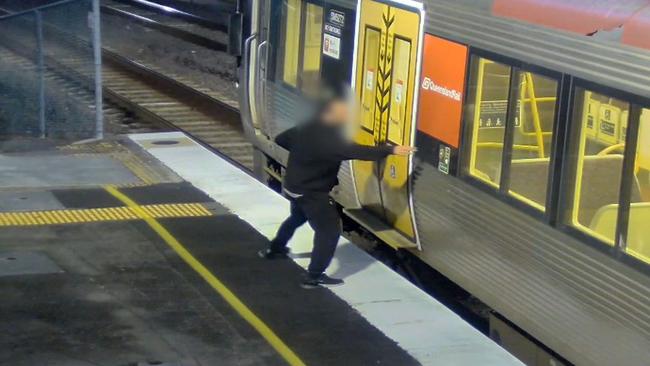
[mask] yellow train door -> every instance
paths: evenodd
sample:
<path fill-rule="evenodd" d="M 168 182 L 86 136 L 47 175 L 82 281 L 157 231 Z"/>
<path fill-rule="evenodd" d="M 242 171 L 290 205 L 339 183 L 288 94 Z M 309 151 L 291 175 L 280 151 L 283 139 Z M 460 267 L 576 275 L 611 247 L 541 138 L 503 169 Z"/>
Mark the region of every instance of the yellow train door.
<path fill-rule="evenodd" d="M 360 103 L 360 128 L 355 138 L 358 143 L 369 145 L 413 145 L 415 128 L 414 105 L 416 100 L 422 18 L 423 14 L 421 4 L 407 1 L 393 2 L 382 2 L 370 0 L 361 0 L 359 11 L 358 35 L 356 53 L 355 93 Z M 362 207 L 372 213 L 413 243 L 417 242 L 409 187 L 412 164 L 410 157 L 391 156 L 380 163 L 353 161 L 352 168 L 357 196 Z"/>

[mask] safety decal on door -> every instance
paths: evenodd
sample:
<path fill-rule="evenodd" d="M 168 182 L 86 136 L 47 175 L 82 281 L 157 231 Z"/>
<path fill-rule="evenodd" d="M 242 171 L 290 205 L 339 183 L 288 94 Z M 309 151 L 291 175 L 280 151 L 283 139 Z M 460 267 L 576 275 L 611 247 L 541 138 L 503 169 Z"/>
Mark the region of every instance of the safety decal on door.
<path fill-rule="evenodd" d="M 368 69 L 366 73 L 366 86 L 365 84 L 366 89 L 371 90 L 375 89 L 374 88 L 374 70 L 372 69 Z"/>
<path fill-rule="evenodd" d="M 323 54 L 338 60 L 340 57 L 340 44 L 341 38 L 325 33 L 324 35 L 323 50 Z"/>
<path fill-rule="evenodd" d="M 402 103 L 403 99 L 403 94 L 404 84 L 402 80 L 397 80 L 394 87 L 395 95 L 394 99 L 395 103 L 400 104 Z"/>
<path fill-rule="evenodd" d="M 450 161 L 451 155 L 451 150 L 449 146 L 441 145 L 440 145 L 439 149 L 439 153 L 438 170 L 443 173 L 445 174 L 449 174 Z"/>

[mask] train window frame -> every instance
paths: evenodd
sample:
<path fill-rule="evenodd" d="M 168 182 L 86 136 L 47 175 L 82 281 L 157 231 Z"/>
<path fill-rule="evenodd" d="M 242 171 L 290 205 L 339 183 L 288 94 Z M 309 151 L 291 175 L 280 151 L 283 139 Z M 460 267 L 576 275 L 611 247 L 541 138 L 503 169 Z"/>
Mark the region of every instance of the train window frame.
<path fill-rule="evenodd" d="M 367 37 L 369 29 L 373 32 L 377 32 L 381 38 L 381 29 L 365 23 L 363 30 L 363 36 Z M 374 134 L 375 129 L 378 128 L 374 119 L 374 108 L 373 110 L 373 122 L 371 129 L 362 122 L 360 125 L 361 129 L 371 134 Z M 367 67 L 366 60 L 367 52 L 367 47 L 368 39 L 366 38 L 363 43 L 363 52 L 362 67 Z M 361 82 L 364 85 L 365 83 L 367 75 L 364 71 Z M 373 96 L 373 104 L 374 106 L 374 101 L 376 94 Z M 376 89 L 374 86 L 374 80 L 373 82 L 373 87 L 376 93 Z M 359 100 L 360 104 L 363 104 L 363 100 Z M 363 97 L 364 89 L 362 93 L 361 97 Z M 379 59 L 379 56 L 376 57 Z"/>
<path fill-rule="evenodd" d="M 280 29 L 278 53 L 283 56 L 278 58 L 278 62 L 274 66 L 274 73 L 278 75 L 276 81 L 279 81 L 281 86 L 298 94 L 304 93 L 302 76 L 304 65 L 304 53 L 305 35 L 307 23 L 307 3 L 321 8 L 322 13 L 321 26 L 321 39 L 319 67 L 319 79 L 322 79 L 322 70 L 323 60 L 322 45 L 324 33 L 324 27 L 327 8 L 323 2 L 318 0 L 297 0 L 301 3 L 300 10 L 298 48 L 298 59 L 296 73 L 296 86 L 285 81 L 284 74 L 286 35 L 284 30 Z"/>
<path fill-rule="evenodd" d="M 464 95 L 461 141 L 459 149 L 459 166 L 458 175 L 463 181 L 524 212 L 550 225 L 554 223 L 557 207 L 556 189 L 557 183 L 560 179 L 560 170 L 556 169 L 563 152 L 564 127 L 566 111 L 564 103 L 569 75 L 540 66 L 479 48 L 469 46 L 465 83 L 468 88 L 472 78 L 472 57 L 484 58 L 510 67 L 510 84 L 508 92 L 508 111 L 506 117 L 506 129 L 504 137 L 504 149 L 502 153 L 502 168 L 499 185 L 490 184 L 469 173 L 469 168 L 472 144 L 472 123 L 467 120 L 466 109 L 470 102 L 468 95 Z M 510 181 L 509 170 L 511 158 L 506 154 L 511 154 L 514 124 L 513 119 L 518 97 L 517 90 L 512 86 L 517 84 L 517 76 L 524 72 L 530 72 L 557 82 L 557 86 L 555 106 L 555 114 L 552 122 L 553 132 L 552 138 L 550 143 L 551 151 L 549 155 L 549 173 L 547 177 L 547 185 L 545 203 L 545 210 L 541 210 L 516 197 L 509 192 Z"/>
<path fill-rule="evenodd" d="M 322 77 L 323 55 L 323 48 L 324 28 L 326 12 L 325 5 L 319 2 L 303 0 L 302 3 L 303 3 L 301 11 L 301 23 L 299 48 L 298 79 L 298 83 L 297 87 L 300 91 L 304 92 L 308 91 L 305 82 L 305 75 L 306 71 L 305 66 L 307 38 L 307 32 L 308 28 L 312 23 L 309 22 L 308 13 L 310 6 L 313 6 L 313 10 L 320 11 L 320 29 L 317 30 L 320 32 L 320 38 L 318 48 L 318 71 L 317 78 L 319 83 Z"/>
<path fill-rule="evenodd" d="M 464 142 L 469 142 L 464 144 L 465 148 L 461 157 L 467 157 L 467 159 L 463 159 L 461 163 L 461 171 L 466 176 L 489 188 L 493 192 L 500 192 L 501 174 L 499 174 L 499 182 L 497 183 L 491 181 L 473 174 L 471 166 L 473 162 L 474 156 L 473 142 L 474 138 L 474 121 L 469 122 L 468 119 L 469 116 L 466 108 L 470 105 L 470 98 L 466 95 L 465 104 L 463 110 L 463 125 L 465 128 L 463 132 Z M 469 94 L 470 84 L 474 75 L 472 68 L 475 61 L 480 64 L 481 60 L 487 60 L 499 64 L 508 68 L 508 86 L 506 92 L 506 101 L 507 109 L 504 123 L 503 142 L 505 148 L 505 126 L 509 121 L 511 111 L 509 110 L 512 84 L 513 68 L 510 64 L 490 55 L 484 55 L 470 50 L 468 58 L 468 69 L 467 94 Z M 499 164 L 502 165 L 503 153 L 503 147 L 502 147 Z M 474 112 L 471 118 L 475 120 L 476 116 Z"/>
<path fill-rule="evenodd" d="M 390 129 L 391 131 L 390 120 L 391 112 L 393 105 L 393 92 L 394 84 L 391 77 L 391 83 L 389 95 L 391 101 L 388 110 L 388 119 L 386 123 L 386 143 L 393 145 L 401 145 L 405 144 L 406 135 L 405 137 L 407 124 L 406 120 L 401 120 L 401 129 L 400 133 L 401 141 L 397 142 L 391 140 L 391 136 Z M 393 35 L 393 53 L 391 57 L 395 60 L 396 45 L 398 39 L 408 43 L 409 49 L 409 53 L 413 46 L 413 39 L 398 35 Z M 403 99 L 406 101 L 410 95 L 407 87 L 404 93 Z M 409 72 L 407 71 L 406 87 L 411 82 Z M 409 57 L 407 70 L 409 70 L 410 70 L 413 60 Z M 395 65 L 394 60 L 391 66 L 391 74 L 393 74 Z M 409 108 L 405 106 L 405 112 Z M 405 115 L 405 119 L 410 117 Z"/>
<path fill-rule="evenodd" d="M 554 220 L 555 228 L 597 250 L 612 256 L 626 264 L 645 272 L 650 271 L 650 264 L 626 252 L 624 242 L 627 238 L 629 213 L 634 172 L 634 166 L 636 159 L 637 140 L 640 124 L 640 115 L 643 108 L 650 108 L 650 99 L 638 95 L 570 75 L 571 80 L 570 95 L 567 101 L 568 105 L 562 152 L 559 182 L 557 192 L 557 207 Z M 580 132 L 581 124 L 572 121 L 577 109 L 584 106 L 575 102 L 579 90 L 598 93 L 630 104 L 623 158 L 620 187 L 614 246 L 570 224 L 570 220 L 566 220 L 566 215 L 570 213 L 573 206 L 575 163 L 571 156 L 576 147 L 574 142 L 581 137 Z"/>
<path fill-rule="evenodd" d="M 618 228 L 617 236 L 621 241 L 621 251 L 627 255 L 632 257 L 647 265 L 650 265 L 650 257 L 645 253 L 634 252 L 628 249 L 630 235 L 632 227 L 630 220 L 632 216 L 632 189 L 634 182 L 638 182 L 639 174 L 645 161 L 639 161 L 640 153 L 643 142 L 642 137 L 649 137 L 650 135 L 646 135 L 650 130 L 644 130 L 642 136 L 641 125 L 645 128 L 650 128 L 650 118 L 646 120 L 643 119 L 646 111 L 650 117 L 650 104 L 645 104 L 641 105 L 632 105 L 629 114 L 638 122 L 630 128 L 630 125 L 627 126 L 626 145 L 630 142 L 629 149 L 629 158 L 628 165 L 624 167 L 621 191 L 628 203 L 624 208 L 620 214 L 619 220 L 624 223 Z M 650 196 L 644 196 L 645 191 L 643 186 L 639 182 L 639 187 L 641 190 L 640 201 L 635 203 L 640 203 L 645 206 L 645 204 L 650 203 Z M 639 224 L 637 220 L 635 227 Z M 643 169 L 648 170 L 644 165 Z"/>
<path fill-rule="evenodd" d="M 645 108 L 650 108 L 650 99 L 568 74 L 556 71 L 473 47 L 469 47 L 468 60 L 474 56 L 483 57 L 506 65 L 535 73 L 558 80 L 558 89 L 552 146 L 549 179 L 547 194 L 546 211 L 542 212 L 513 197 L 501 193 L 501 191 L 468 174 L 467 169 L 470 145 L 467 137 L 471 124 L 467 123 L 467 116 L 464 111 L 461 129 L 461 139 L 459 150 L 457 178 L 475 188 L 533 217 L 541 220 L 549 226 L 602 253 L 624 264 L 650 275 L 650 264 L 626 252 L 624 247 L 619 243 L 622 232 L 626 236 L 629 228 L 626 221 L 629 217 L 629 194 L 631 187 L 634 165 L 636 157 L 637 141 L 630 140 L 638 137 L 639 122 L 630 114 L 626 139 L 625 161 L 621 172 L 622 176 L 620 197 L 626 201 L 621 206 L 626 207 L 618 212 L 624 217 L 619 220 L 616 236 L 617 241 L 613 247 L 586 233 L 564 222 L 562 217 L 567 204 L 572 205 L 572 201 L 567 202 L 567 189 L 572 189 L 566 184 L 567 175 L 571 173 L 570 159 L 567 158 L 574 136 L 576 125 L 572 121 L 576 106 L 575 99 L 576 91 L 580 88 L 607 95 L 629 103 L 631 110 L 636 108 L 640 111 Z M 469 85 L 472 77 L 471 62 L 467 62 L 465 84 Z M 469 99 L 465 96 L 463 107 L 467 106 Z"/>
<path fill-rule="evenodd" d="M 304 16 L 303 16 L 305 5 L 304 7 L 305 0 L 297 0 L 300 5 L 300 8 L 298 12 L 298 25 L 299 31 L 297 37 L 298 50 L 295 51 L 297 55 L 296 66 L 294 71 L 296 75 L 296 86 L 286 81 L 286 51 L 287 35 L 286 26 L 288 23 L 285 4 L 287 0 L 280 0 L 280 13 L 281 21 L 279 25 L 279 44 L 278 55 L 280 55 L 279 59 L 276 65 L 275 73 L 278 77 L 282 85 L 293 89 L 298 88 L 300 84 L 300 79 L 301 57 L 300 50 L 302 49 L 301 45 L 303 41 L 302 32 L 304 25 Z"/>

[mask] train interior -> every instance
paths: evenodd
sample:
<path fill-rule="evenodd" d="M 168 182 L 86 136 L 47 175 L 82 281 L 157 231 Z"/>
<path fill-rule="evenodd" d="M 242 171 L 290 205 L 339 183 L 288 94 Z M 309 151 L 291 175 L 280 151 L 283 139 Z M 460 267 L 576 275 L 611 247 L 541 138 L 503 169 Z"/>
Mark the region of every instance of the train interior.
<path fill-rule="evenodd" d="M 559 81 L 552 77 L 516 70 L 509 66 L 486 58 L 473 57 L 470 68 L 472 72 L 466 110 L 466 120 L 471 125 L 469 138 L 474 141 L 470 153 L 468 171 L 470 175 L 495 188 L 501 188 L 504 168 L 508 174 L 508 194 L 541 211 L 545 211 L 548 189 L 548 181 L 557 108 Z M 619 215 L 619 205 L 630 104 L 622 100 L 585 89 L 579 89 L 576 94 L 573 122 L 576 127 L 570 132 L 576 147 L 568 156 L 571 167 L 569 175 L 573 184 L 568 193 L 572 205 L 565 219 L 568 224 L 613 246 Z M 650 222 L 650 149 L 650 110 L 642 109 L 637 140 L 633 141 L 635 148 L 634 176 L 630 178 L 630 207 L 626 219 L 629 223 L 626 247 L 628 253 L 646 261 L 650 260 L 650 231 L 642 222 Z M 508 118 L 515 120 L 511 136 L 505 132 Z M 517 105 L 509 106 L 509 93 L 514 93 Z M 504 154 L 504 146 L 512 147 L 508 154 Z"/>
<path fill-rule="evenodd" d="M 472 141 L 476 141 L 471 152 L 469 170 L 472 175 L 495 187 L 499 187 L 503 166 L 503 151 L 508 113 L 514 113 L 513 141 L 509 164 L 510 174 L 510 194 L 541 210 L 545 209 L 548 171 L 553 133 L 553 125 L 556 115 L 556 98 L 558 90 L 558 81 L 554 79 L 530 72 L 517 72 L 513 74 L 510 66 L 482 58 L 473 58 L 472 64 L 476 77 L 470 86 L 470 101 L 474 101 L 471 112 L 472 124 Z M 516 105 L 509 111 L 508 99 L 511 85 L 515 88 L 516 98 Z"/>
<path fill-rule="evenodd" d="M 621 218 L 619 202 L 624 177 L 621 176 L 627 139 L 627 131 L 630 108 L 629 104 L 621 100 L 584 89 L 582 93 L 584 99 L 582 111 L 575 118 L 580 129 L 579 134 L 579 146 L 575 154 L 576 175 L 573 196 L 573 208 L 569 220 L 576 227 L 600 238 L 611 245 L 614 245 L 618 219 L 628 220 L 628 227 L 626 247 L 627 252 L 646 261 L 650 260 L 649 228 L 642 223 L 650 222 L 650 169 L 648 153 L 650 114 L 648 109 L 642 109 L 639 123 L 638 138 L 633 142 L 634 176 L 628 177 L 630 207 L 628 213 L 623 213 L 626 217 Z"/>

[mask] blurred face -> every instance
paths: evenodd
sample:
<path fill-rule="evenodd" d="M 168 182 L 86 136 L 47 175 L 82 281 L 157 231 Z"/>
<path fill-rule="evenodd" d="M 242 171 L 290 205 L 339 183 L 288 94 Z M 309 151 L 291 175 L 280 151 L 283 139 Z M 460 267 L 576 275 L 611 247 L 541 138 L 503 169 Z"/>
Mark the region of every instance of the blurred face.
<path fill-rule="evenodd" d="M 336 100 L 332 101 L 322 114 L 322 119 L 324 123 L 335 125 L 344 125 L 349 123 L 351 119 L 350 116 L 350 109 L 347 102 L 343 100 Z"/>

